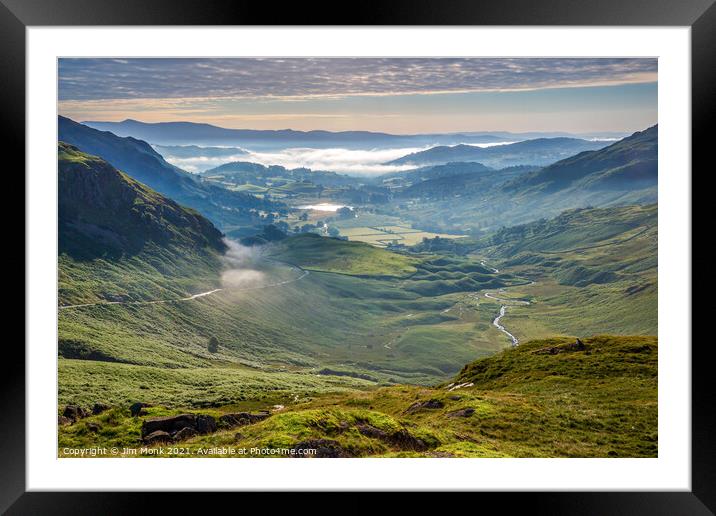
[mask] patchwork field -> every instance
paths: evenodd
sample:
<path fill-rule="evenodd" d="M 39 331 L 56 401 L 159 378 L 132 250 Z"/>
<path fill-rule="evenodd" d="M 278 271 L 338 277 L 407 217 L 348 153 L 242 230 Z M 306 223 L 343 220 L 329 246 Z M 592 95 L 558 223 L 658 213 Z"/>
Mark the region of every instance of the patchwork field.
<path fill-rule="evenodd" d="M 352 241 L 362 241 L 380 247 L 384 247 L 390 244 L 402 244 L 407 246 L 411 246 L 421 242 L 425 238 L 463 238 L 465 235 L 455 235 L 422 231 L 405 226 L 359 226 L 343 229 L 341 229 L 341 235 L 346 237 Z"/>

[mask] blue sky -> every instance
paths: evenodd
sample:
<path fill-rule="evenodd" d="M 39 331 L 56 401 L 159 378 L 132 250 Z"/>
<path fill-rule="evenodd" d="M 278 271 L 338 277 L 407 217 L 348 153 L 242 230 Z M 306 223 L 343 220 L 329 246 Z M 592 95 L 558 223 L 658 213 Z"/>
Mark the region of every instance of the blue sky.
<path fill-rule="evenodd" d="M 628 132 L 644 128 L 657 122 L 657 59 L 604 59 L 384 58 L 186 59 L 59 59 L 59 113 L 77 120 L 120 120 L 131 118 L 149 122 L 184 120 L 235 128 L 284 129 L 368 130 L 402 133 L 505 130 L 509 131 Z"/>

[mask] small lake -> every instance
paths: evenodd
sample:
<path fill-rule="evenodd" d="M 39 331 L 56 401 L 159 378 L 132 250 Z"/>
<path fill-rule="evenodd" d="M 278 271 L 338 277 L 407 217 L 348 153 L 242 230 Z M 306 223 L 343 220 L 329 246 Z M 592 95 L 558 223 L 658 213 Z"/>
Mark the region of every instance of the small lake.
<path fill-rule="evenodd" d="M 352 210 L 354 207 L 343 205 L 338 204 L 322 203 L 311 205 L 299 206 L 298 209 L 311 210 L 329 212 L 335 212 L 341 208 L 346 207 Z"/>

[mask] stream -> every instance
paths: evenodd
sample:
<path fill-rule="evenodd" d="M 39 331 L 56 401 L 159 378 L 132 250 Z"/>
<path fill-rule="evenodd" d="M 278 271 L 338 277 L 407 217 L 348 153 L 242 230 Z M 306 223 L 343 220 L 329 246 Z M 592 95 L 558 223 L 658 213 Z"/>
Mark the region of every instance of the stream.
<path fill-rule="evenodd" d="M 500 323 L 501 319 L 505 316 L 509 304 L 503 304 L 500 308 L 499 315 L 495 317 L 492 324 L 500 331 L 504 333 L 511 341 L 513 347 L 519 345 L 519 340 Z M 530 301 L 518 300 L 512 300 L 499 298 L 488 293 L 485 293 L 485 297 L 491 299 L 505 303 L 529 305 Z M 500 292 L 503 292 L 502 288 Z"/>

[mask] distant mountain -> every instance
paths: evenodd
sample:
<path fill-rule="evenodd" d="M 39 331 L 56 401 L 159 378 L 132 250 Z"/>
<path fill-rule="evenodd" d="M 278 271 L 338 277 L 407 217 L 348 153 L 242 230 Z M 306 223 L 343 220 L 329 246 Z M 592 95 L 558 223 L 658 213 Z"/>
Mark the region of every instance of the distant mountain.
<path fill-rule="evenodd" d="M 183 145 L 169 146 L 155 145 L 156 150 L 164 157 L 183 158 L 193 158 L 198 156 L 209 157 L 222 157 L 244 155 L 250 154 L 241 148 L 233 147 L 204 147 L 193 145 Z"/>
<path fill-rule="evenodd" d="M 655 125 L 643 131 L 634 134 L 600 150 L 583 152 L 521 177 L 504 185 L 504 191 L 519 193 L 537 193 L 548 194 L 569 188 L 590 191 L 612 191 L 640 189 L 658 185 L 658 126 Z"/>
<path fill-rule="evenodd" d="M 429 199 L 434 200 L 443 199 L 451 197 L 468 197 L 476 195 L 482 195 L 505 182 L 535 169 L 529 166 L 516 166 L 498 170 L 487 167 L 479 163 L 460 162 L 423 168 L 413 171 L 404 172 L 402 176 L 392 177 L 384 180 L 391 188 L 396 197 Z"/>
<path fill-rule="evenodd" d="M 84 253 L 93 252 L 125 253 L 130 254 L 139 252 L 148 240 L 159 244 L 209 248 L 219 252 L 225 250 L 221 233 L 206 219 L 194 211 L 183 207 L 124 174 L 102 159 L 82 152 L 76 147 L 60 141 L 58 145 L 58 189 L 60 240 L 60 252 Z"/>
<path fill-rule="evenodd" d="M 478 230 L 491 231 L 501 227 L 527 223 L 543 217 L 553 217 L 565 210 L 576 208 L 617 206 L 656 203 L 658 199 L 658 127 L 654 126 L 598 150 L 582 152 L 539 169 L 510 168 L 476 174 L 462 174 L 419 182 L 405 188 L 394 188 L 395 198 L 408 198 L 417 203 L 429 203 L 429 207 L 412 212 L 414 223 L 441 232 Z M 457 203 L 454 197 L 461 197 Z"/>
<path fill-rule="evenodd" d="M 415 183 L 421 181 L 460 174 L 485 172 L 493 169 L 480 163 L 472 162 L 453 162 L 440 165 L 423 167 L 406 171 L 392 172 L 378 177 L 377 179 L 383 182 L 393 183 L 399 180 L 410 183 Z"/>
<path fill-rule="evenodd" d="M 488 143 L 503 142 L 512 138 L 481 133 L 469 133 L 396 135 L 378 132 L 360 131 L 350 131 L 336 132 L 317 130 L 312 131 L 229 129 L 207 124 L 187 122 L 171 122 L 149 123 L 128 119 L 120 122 L 87 121 L 82 124 L 99 130 L 110 131 L 119 136 L 138 138 L 157 145 L 171 146 L 184 145 L 227 145 L 260 149 L 272 149 L 292 147 L 307 147 L 322 148 L 333 147 L 356 148 L 370 148 L 451 144 L 462 142 L 477 143 Z"/>
<path fill-rule="evenodd" d="M 96 130 L 61 116 L 57 119 L 59 139 L 77 147 L 84 152 L 100 157 L 138 181 L 186 206 L 196 209 L 219 226 L 234 225 L 252 225 L 258 223 L 255 210 L 273 211 L 281 206 L 263 200 L 249 194 L 231 191 L 208 183 L 168 163 L 147 142 L 130 137 L 120 137 L 110 132 Z"/>
<path fill-rule="evenodd" d="M 471 145 L 439 146 L 420 152 L 412 153 L 387 163 L 385 165 L 413 165 L 420 166 L 442 164 L 453 162 L 478 162 L 493 168 L 501 168 L 518 165 L 534 165 L 543 166 L 586 150 L 592 150 L 604 147 L 608 143 L 603 141 L 592 141 L 573 138 L 542 138 L 483 148 Z"/>

